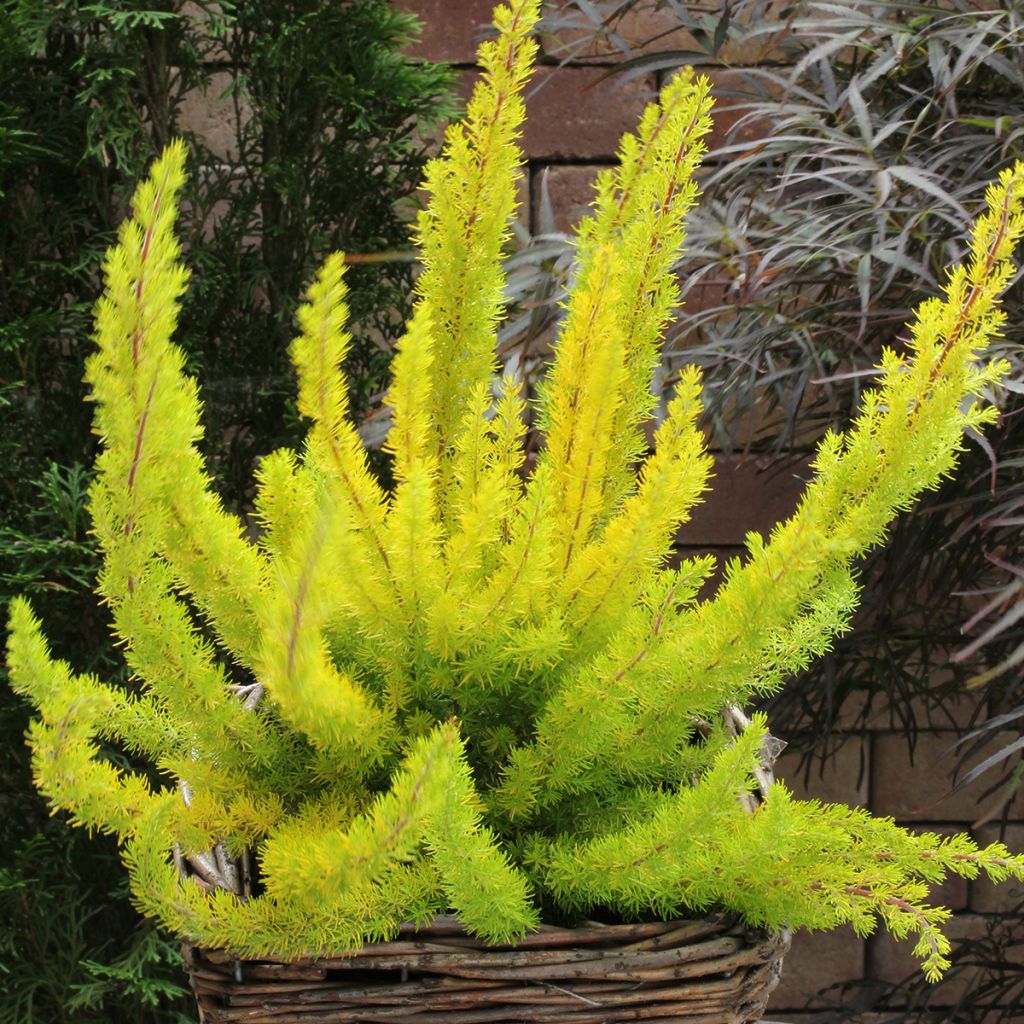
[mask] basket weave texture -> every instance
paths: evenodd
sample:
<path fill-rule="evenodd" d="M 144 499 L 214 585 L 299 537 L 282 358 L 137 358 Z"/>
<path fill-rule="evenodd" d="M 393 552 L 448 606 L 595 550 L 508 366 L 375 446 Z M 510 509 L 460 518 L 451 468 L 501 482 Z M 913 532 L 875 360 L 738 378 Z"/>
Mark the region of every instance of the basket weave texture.
<path fill-rule="evenodd" d="M 759 1019 L 779 978 L 782 957 L 789 945 L 789 933 L 758 933 L 728 917 L 714 916 L 702 920 L 613 925 L 591 923 L 579 928 L 543 927 L 514 946 L 490 947 L 468 936 L 454 918 L 438 917 L 426 928 L 405 927 L 395 941 L 371 945 L 345 956 L 291 961 L 239 960 L 228 954 L 185 946 L 185 960 L 204 1024 L 340 1024 L 344 1022 L 482 1024 L 486 1022 L 569 1022 L 580 1024 L 643 1021 L 653 1024 L 748 1024 Z"/>

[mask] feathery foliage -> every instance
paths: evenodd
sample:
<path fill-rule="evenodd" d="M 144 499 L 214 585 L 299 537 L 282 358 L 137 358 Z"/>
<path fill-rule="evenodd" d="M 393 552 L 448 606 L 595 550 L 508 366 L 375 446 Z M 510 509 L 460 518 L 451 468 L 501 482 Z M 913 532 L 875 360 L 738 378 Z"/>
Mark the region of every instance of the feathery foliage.
<path fill-rule="evenodd" d="M 303 453 L 276 452 L 259 474 L 265 536 L 253 543 L 214 497 L 200 460 L 197 388 L 170 340 L 185 280 L 171 226 L 185 152 L 173 143 L 153 168 L 107 261 L 90 376 L 103 443 L 91 508 L 106 560 L 100 586 L 143 694 L 133 700 L 51 658 L 38 621 L 24 600 L 12 605 L 9 657 L 13 681 L 41 712 L 31 731 L 39 787 L 81 824 L 120 836 L 138 906 L 179 934 L 244 955 L 332 952 L 393 934 L 401 921 L 453 909 L 475 935 L 506 943 L 538 923 L 538 906 L 568 917 L 602 908 L 633 917 L 725 906 L 758 926 L 827 928 L 848 922 L 864 935 L 881 922 L 898 936 L 912 934 L 929 977 L 946 967 L 945 910 L 927 905 L 927 887 L 948 874 L 1024 877 L 1024 858 L 959 837 L 915 836 L 857 810 L 795 800 L 777 783 L 753 812 L 746 799 L 768 754 L 762 717 L 737 737 L 715 723 L 724 707 L 773 691 L 847 627 L 856 599 L 856 558 L 882 541 L 893 518 L 953 470 L 962 435 L 995 417 L 980 397 L 1000 381 L 1006 364 L 983 356 L 1002 323 L 997 298 L 1012 274 L 1011 252 L 1024 231 L 1024 165 L 1003 172 L 973 233 L 969 259 L 916 314 L 908 356 L 888 353 L 852 427 L 822 441 L 803 502 L 767 539 L 753 534 L 714 595 L 699 600 L 710 559 L 669 566 L 673 532 L 706 487 L 710 463 L 699 432 L 700 376 L 685 372 L 643 459 L 654 353 L 677 295 L 669 269 L 683 242 L 682 222 L 710 121 L 709 84 L 687 72 L 672 80 L 621 147 L 622 168 L 600 179 L 593 213 L 580 229 L 575 286 L 540 405 L 546 444 L 531 472 L 522 469 L 523 405 L 512 381 L 497 379 L 493 341 L 501 294 L 500 252 L 514 204 L 518 131 L 539 0 L 517 0 L 496 12 L 498 40 L 483 47 L 484 79 L 427 177 L 432 202 L 419 227 L 426 267 L 393 367 L 390 494 L 371 475 L 346 414 L 344 261 L 330 258 L 310 291 L 293 349 L 301 410 L 312 422 Z M 163 773 L 157 782 L 96 758 L 100 735 L 146 750 Z M 246 850 L 260 859 L 262 892 L 245 887 Z"/>

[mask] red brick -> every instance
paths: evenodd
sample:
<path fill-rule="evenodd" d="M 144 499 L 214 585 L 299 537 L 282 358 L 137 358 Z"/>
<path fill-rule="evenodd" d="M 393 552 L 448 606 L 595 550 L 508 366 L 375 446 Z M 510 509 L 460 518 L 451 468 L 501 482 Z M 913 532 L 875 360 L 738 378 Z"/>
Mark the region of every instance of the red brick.
<path fill-rule="evenodd" d="M 783 459 L 721 454 L 716 456 L 710 492 L 706 495 L 704 503 L 695 508 L 692 520 L 680 529 L 677 542 L 684 546 L 714 546 L 742 544 L 747 532 L 754 530 L 767 534 L 776 523 L 792 514 L 804 489 L 808 472 L 804 457 Z"/>
<path fill-rule="evenodd" d="M 475 64 L 478 42 L 489 34 L 495 3 L 489 0 L 399 0 L 395 5 L 400 9 L 416 14 L 422 23 L 422 31 L 419 39 L 408 51 L 410 55 L 433 61 L 467 64 Z"/>
<path fill-rule="evenodd" d="M 714 128 L 708 140 L 709 150 L 728 144 L 751 143 L 762 139 L 771 134 L 771 125 L 763 116 L 747 117 L 750 102 L 764 101 L 764 85 L 759 82 L 756 86 L 742 69 L 700 69 L 711 80 L 711 94 L 715 102 L 711 112 Z M 715 159 L 712 151 L 710 158 Z"/>
<path fill-rule="evenodd" d="M 655 96 L 654 82 L 652 77 L 600 80 L 601 71 L 588 68 L 542 68 L 536 72 L 527 100 L 527 121 L 523 141 L 528 156 L 532 159 L 610 160 L 614 158 L 622 133 L 633 130 L 645 105 Z"/>
<path fill-rule="evenodd" d="M 864 728 L 864 710 L 868 703 L 868 695 L 862 690 L 856 690 L 844 698 L 836 716 L 836 730 L 841 732 L 856 731 Z"/>
<path fill-rule="evenodd" d="M 578 161 L 592 163 L 611 163 L 615 160 L 622 134 L 635 131 L 643 108 L 657 95 L 653 77 L 649 76 L 629 80 L 615 77 L 602 78 L 602 69 L 570 67 L 539 67 L 526 93 L 526 122 L 521 143 L 529 159 L 540 162 Z M 742 81 L 737 71 L 712 71 L 709 75 L 716 100 L 713 111 L 714 129 L 707 141 L 710 148 L 725 144 L 728 132 L 742 114 Z M 481 73 L 474 67 L 464 67 L 456 84 L 456 92 L 463 102 L 468 100 Z M 763 122 L 746 127 L 736 141 L 751 141 L 762 136 L 767 129 Z"/>
<path fill-rule="evenodd" d="M 528 114 L 524 142 L 528 155 L 535 159 L 603 160 L 614 158 L 623 133 L 634 131 L 643 109 L 657 94 L 652 76 L 630 78 L 613 75 L 605 78 L 605 69 L 580 67 L 542 68 L 535 75 L 528 94 L 527 107 Z M 769 129 L 765 121 L 752 121 L 745 125 L 735 138 L 727 140 L 727 135 L 744 113 L 750 87 L 739 70 L 705 69 L 712 84 L 714 129 L 706 142 L 711 149 L 729 142 L 751 142 L 764 136 Z"/>
<path fill-rule="evenodd" d="M 891 816 L 904 821 L 924 820 L 969 822 L 981 818 L 998 804 L 998 799 L 984 795 L 997 776 L 984 776 L 968 785 L 952 791 L 952 777 L 958 752 L 952 748 L 958 737 L 952 730 L 919 734 L 912 759 L 907 739 L 899 734 L 883 734 L 875 737 L 872 773 L 873 809 L 876 814 Z M 1018 819 L 1023 816 L 1024 802 L 1018 797 L 1012 806 L 1012 817 Z"/>
<path fill-rule="evenodd" d="M 865 724 L 867 728 L 878 731 L 904 732 L 903 718 L 912 718 L 921 730 L 940 731 L 959 728 L 968 728 L 975 722 L 977 706 L 974 695 L 962 692 L 958 695 L 946 694 L 938 705 L 935 699 L 911 698 L 908 705 L 897 696 L 892 700 L 884 693 L 877 693 Z"/>
<path fill-rule="evenodd" d="M 783 781 L 798 799 L 815 799 L 829 803 L 838 803 L 864 807 L 868 802 L 870 775 L 870 737 L 855 737 L 840 745 L 834 754 L 825 759 L 815 758 L 807 766 L 801 767 L 801 757 L 796 751 L 784 752 L 776 764 L 776 776 Z"/>
<path fill-rule="evenodd" d="M 830 986 L 858 980 L 864 975 L 864 942 L 850 929 L 846 927 L 827 932 L 798 931 L 794 936 L 792 948 L 784 960 L 780 984 L 771 997 L 766 1014 L 769 1019 L 780 1011 L 824 1004 L 816 995 Z"/>
<path fill-rule="evenodd" d="M 930 691 L 929 698 L 913 697 L 907 702 L 896 693 L 891 699 L 880 686 L 871 694 L 864 690 L 857 690 L 845 697 L 836 721 L 836 729 L 840 731 L 906 732 L 905 719 L 915 722 L 920 731 L 947 731 L 958 728 L 968 729 L 974 722 L 977 713 L 976 696 L 962 691 L 941 690 L 948 682 L 948 671 L 943 667 L 927 676 L 927 685 Z M 938 652 L 933 660 L 940 663 L 945 659 Z M 810 437 L 801 437 L 801 441 L 808 442 Z"/>
<path fill-rule="evenodd" d="M 522 169 L 522 174 L 517 183 L 517 206 L 515 222 L 523 235 L 523 243 L 527 242 L 531 231 L 530 219 L 533 202 L 531 198 L 533 191 L 529 167 L 525 165 Z"/>
<path fill-rule="evenodd" d="M 541 162 L 573 160 L 613 163 L 622 134 L 635 128 L 644 107 L 654 96 L 653 78 L 645 78 L 626 83 L 616 80 L 598 81 L 600 72 L 589 68 L 538 68 L 526 95 L 526 122 L 520 143 L 529 159 Z M 464 68 L 455 89 L 463 102 L 468 101 L 480 76 L 478 68 Z"/>
<path fill-rule="evenodd" d="M 934 905 L 946 907 L 955 912 L 966 911 L 969 907 L 969 884 L 967 879 L 959 875 L 949 874 L 942 883 L 931 888 L 929 894 L 929 902 Z"/>
<path fill-rule="evenodd" d="M 595 9 L 593 15 L 579 9 L 572 0 L 549 0 L 540 38 L 543 53 L 554 60 L 617 63 L 632 55 L 678 49 L 693 50 L 696 45 L 693 38 L 670 12 L 647 10 L 631 10 L 614 22 L 614 36 L 609 35 L 603 26 L 603 13 Z"/>
<path fill-rule="evenodd" d="M 727 434 L 721 436 L 712 431 L 709 441 L 717 447 L 731 445 L 734 451 L 747 451 L 754 448 L 764 452 L 784 437 L 788 452 L 801 451 L 804 465 L 810 464 L 809 454 L 821 438 L 826 425 L 812 411 L 821 400 L 821 388 L 812 383 L 806 385 L 798 399 L 795 415 L 781 402 L 765 391 L 755 396 L 741 389 L 735 389 L 714 399 L 715 416 L 726 425 Z M 673 372 L 691 362 L 689 348 L 709 340 L 694 326 L 704 320 L 702 307 L 728 306 L 731 292 L 717 282 L 709 281 L 708 285 L 685 294 L 682 306 L 675 311 L 664 347 L 667 365 Z M 726 310 L 724 323 L 728 325 L 730 313 Z M 803 477 L 809 480 L 809 472 Z"/>
<path fill-rule="evenodd" d="M 693 317 L 702 312 L 729 306 L 729 297 L 731 290 L 731 282 L 722 277 L 711 274 L 703 274 L 688 280 L 682 280 L 683 296 L 680 310 L 677 316 L 681 324 L 689 317 Z M 686 340 L 674 339 L 676 345 L 685 346 Z"/>

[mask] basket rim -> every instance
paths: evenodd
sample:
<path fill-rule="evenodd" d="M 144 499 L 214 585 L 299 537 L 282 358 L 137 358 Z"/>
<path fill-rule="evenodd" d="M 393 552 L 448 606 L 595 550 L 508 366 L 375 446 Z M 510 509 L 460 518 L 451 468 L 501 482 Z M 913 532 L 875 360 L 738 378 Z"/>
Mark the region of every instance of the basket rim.
<path fill-rule="evenodd" d="M 393 939 L 369 943 L 352 950 L 340 952 L 319 951 L 296 957 L 240 956 L 226 949 L 187 940 L 182 941 L 182 948 L 216 964 L 272 964 L 331 967 L 339 963 L 382 957 L 419 956 L 440 951 L 455 957 L 492 958 L 512 954 L 523 956 L 561 950 L 588 949 L 595 954 L 656 952 L 720 936 L 742 938 L 744 948 L 762 950 L 787 949 L 793 935 L 789 929 L 767 929 L 745 923 L 738 915 L 725 912 L 713 912 L 703 916 L 632 922 L 606 922 L 587 920 L 575 926 L 542 924 L 515 943 L 489 944 L 470 935 L 455 914 L 438 914 L 428 922 L 403 921 Z"/>

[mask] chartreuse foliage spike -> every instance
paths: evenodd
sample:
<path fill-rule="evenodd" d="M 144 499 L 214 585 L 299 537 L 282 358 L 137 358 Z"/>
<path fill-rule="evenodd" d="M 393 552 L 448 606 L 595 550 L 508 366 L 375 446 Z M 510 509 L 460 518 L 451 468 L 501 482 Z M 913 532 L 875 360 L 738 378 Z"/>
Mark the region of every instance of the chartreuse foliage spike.
<path fill-rule="evenodd" d="M 554 735 L 569 735 L 590 754 L 576 754 L 577 772 L 589 767 L 590 758 L 604 758 L 619 771 L 630 772 L 659 763 L 671 766 L 676 740 L 690 735 L 693 715 L 708 716 L 725 701 L 771 691 L 811 656 L 827 649 L 832 637 L 846 629 L 856 600 L 850 571 L 854 558 L 881 540 L 887 525 L 923 489 L 935 486 L 952 467 L 962 432 L 991 418 L 993 411 L 972 401 L 1005 370 L 998 362 L 982 365 L 977 362 L 1001 319 L 994 300 L 1012 272 L 1008 257 L 1024 228 L 1020 210 L 1024 175 L 1008 172 L 988 194 L 989 210 L 975 225 L 969 266 L 953 271 L 945 300 L 924 303 L 911 327 L 916 358 L 910 363 L 887 352 L 878 386 L 866 394 L 864 408 L 846 435 L 826 437 L 815 460 L 816 473 L 794 517 L 777 527 L 767 543 L 757 534 L 748 538 L 748 558 L 727 567 L 726 580 L 713 598 L 685 611 L 656 637 L 628 671 L 606 662 L 597 681 L 581 675 L 565 681 L 539 719 L 538 736 L 545 737 L 550 719 Z M 631 727 L 614 737 L 614 713 L 606 713 L 594 729 L 586 695 L 599 685 L 607 707 L 631 707 Z M 536 789 L 541 767 L 533 774 Z"/>
<path fill-rule="evenodd" d="M 274 548 L 273 567 L 276 585 L 261 602 L 262 645 L 257 670 L 287 720 L 321 750 L 367 754 L 379 749 L 389 728 L 389 717 L 351 675 L 332 661 L 324 631 L 340 613 L 375 628 L 394 605 L 384 541 L 384 495 L 367 469 L 364 450 L 348 417 L 347 385 L 341 368 L 349 343 L 343 255 L 331 254 L 296 314 L 302 331 L 290 349 L 299 380 L 299 410 L 313 421 L 307 440 L 304 464 L 298 467 L 285 451 L 272 454 L 263 470 L 263 487 L 258 504 Z"/>
<path fill-rule="evenodd" d="M 361 686 L 333 663 L 323 633 L 333 605 L 330 594 L 330 564 L 324 555 L 329 529 L 338 524 L 337 505 L 328 498 L 296 535 L 287 553 L 275 559 L 278 585 L 267 598 L 263 617 L 264 643 L 257 674 L 278 704 L 285 718 L 319 747 L 329 750 L 373 750 L 382 740 L 388 718 Z"/>
<path fill-rule="evenodd" d="M 399 342 L 393 364 L 394 372 L 388 399 L 392 409 L 392 423 L 384 447 L 393 457 L 393 469 L 396 485 L 388 517 L 386 539 L 390 565 L 404 605 L 404 619 L 411 631 L 423 617 L 423 609 L 429 605 L 440 583 L 440 531 L 437 514 L 438 455 L 431 439 L 430 403 L 432 395 L 433 331 L 429 307 L 421 302 L 414 315 L 408 331 Z"/>
<path fill-rule="evenodd" d="M 703 449 L 696 421 L 701 411 L 699 373 L 693 368 L 685 369 L 654 440 L 654 451 L 640 471 L 636 492 L 625 500 L 620 514 L 610 522 L 599 538 L 583 547 L 565 580 L 564 601 L 574 625 L 582 633 L 597 619 L 617 621 L 624 610 L 635 602 L 639 589 L 669 553 L 676 528 L 689 518 L 690 511 L 704 490 L 713 462 Z"/>
<path fill-rule="evenodd" d="M 341 366 L 352 340 L 345 327 L 348 317 L 343 255 L 335 252 L 326 261 L 296 314 L 302 332 L 293 343 L 290 353 L 298 375 L 298 410 L 313 421 L 307 439 L 306 458 L 309 465 L 328 480 L 331 500 L 340 504 L 360 535 L 350 556 L 363 564 L 373 577 L 380 581 L 389 570 L 383 539 L 385 498 L 382 490 L 368 470 L 364 449 L 353 424 L 348 419 L 347 384 Z"/>
<path fill-rule="evenodd" d="M 140 187 L 133 203 L 134 218 L 123 225 L 118 246 L 110 251 L 104 268 L 106 289 L 95 311 L 98 350 L 88 362 L 86 376 L 97 404 L 95 430 L 107 442 L 92 499 L 97 530 L 110 562 L 118 562 L 114 549 L 135 549 L 138 557 L 160 545 L 176 579 L 204 611 L 226 648 L 243 663 L 250 664 L 258 642 L 252 603 L 262 588 L 264 571 L 257 551 L 243 539 L 241 523 L 225 512 L 212 488 L 195 445 L 202 433 L 198 395 L 194 382 L 183 376 L 183 355 L 170 342 L 188 273 L 178 261 L 179 249 L 172 230 L 177 211 L 177 195 L 184 181 L 185 146 L 175 141 L 155 165 L 150 180 Z M 134 576 L 110 573 L 105 597 L 114 604 L 131 595 Z M 157 507 L 164 510 L 157 523 L 152 513 Z"/>
<path fill-rule="evenodd" d="M 431 200 L 419 219 L 418 232 L 423 270 L 416 288 L 422 301 L 429 301 L 436 326 L 434 384 L 429 409 L 442 480 L 446 482 L 466 404 L 495 373 L 497 325 L 503 305 L 502 250 L 509 236 L 523 160 L 517 141 L 526 114 L 522 94 L 532 71 L 537 45 L 530 35 L 540 16 L 540 0 L 512 0 L 494 11 L 498 38 L 482 42 L 477 60 L 483 72 L 468 103 L 463 121 L 448 128 L 442 156 L 427 165 L 424 186 Z"/>
<path fill-rule="evenodd" d="M 210 487 L 194 443 L 201 434 L 197 388 L 183 373 L 184 356 L 170 341 L 187 277 L 172 230 L 184 173 L 185 148 L 177 143 L 169 147 L 133 200 L 134 217 L 121 227 L 118 246 L 110 250 L 104 267 L 106 290 L 96 308 L 96 352 L 86 365 L 96 404 L 95 429 L 105 443 L 90 496 L 91 515 L 105 560 L 98 582 L 99 592 L 112 609 L 115 628 L 125 642 L 128 665 L 146 682 L 156 700 L 199 740 L 200 758 L 230 766 L 242 760 L 250 764 L 272 760 L 279 747 L 261 718 L 246 714 L 226 691 L 226 675 L 209 644 L 201 638 L 176 590 L 182 586 L 205 612 L 215 632 L 233 656 L 251 665 L 256 639 L 253 602 L 263 586 L 263 567 L 256 551 L 241 538 L 241 525 L 225 512 Z"/>
<path fill-rule="evenodd" d="M 589 539 L 600 516 L 603 482 L 616 445 L 613 429 L 626 375 L 625 343 L 619 311 L 623 298 L 619 283 L 623 268 L 619 254 L 610 245 L 601 248 L 584 272 L 571 300 L 549 379 L 545 382 L 545 418 L 546 446 L 535 478 L 549 485 L 557 501 L 554 512 L 563 523 L 556 542 L 558 570 L 564 573 Z"/>
<path fill-rule="evenodd" d="M 722 800 L 724 793 L 738 795 L 750 788 L 750 765 L 765 734 L 764 722 L 756 717 L 750 730 L 717 757 L 713 766 L 697 784 L 663 796 L 647 808 L 648 813 L 623 830 L 580 843 L 565 839 L 554 839 L 546 855 L 545 883 L 566 903 L 583 908 L 599 903 L 633 913 L 650 906 L 666 917 L 687 909 L 726 907 L 767 928 L 802 926 L 821 929 L 849 922 L 862 936 L 872 933 L 878 918 L 898 936 L 917 935 L 916 949 L 928 977 L 934 981 L 948 965 L 949 942 L 940 929 L 950 911 L 924 904 L 928 886 L 948 872 L 975 878 L 983 869 L 998 880 L 1011 871 L 1019 878 L 1023 866 L 1000 843 L 980 852 L 966 836 L 915 835 L 859 809 L 794 800 L 780 783 L 772 788 L 757 813 L 746 814 L 738 800 Z M 787 872 L 780 875 L 774 863 L 779 858 L 786 864 Z"/>
<path fill-rule="evenodd" d="M 479 823 L 481 809 L 457 729 L 447 722 L 414 744 L 388 792 L 378 797 L 371 808 L 340 829 L 327 828 L 311 842 L 306 821 L 299 828 L 286 826 L 271 835 L 262 849 L 261 860 L 269 896 L 289 904 L 305 903 L 311 911 L 340 892 L 373 884 L 397 863 L 413 861 L 425 841 L 431 850 L 447 900 L 478 935 L 506 941 L 538 923 L 526 879 L 495 846 L 496 837 Z"/>
<path fill-rule="evenodd" d="M 141 775 L 123 772 L 96 757 L 95 738 L 110 728 L 124 696 L 89 677 L 73 676 L 67 663 L 52 660 L 38 621 L 25 600 L 15 598 L 10 607 L 11 638 L 8 648 L 8 664 L 15 689 L 29 697 L 41 710 L 41 717 L 32 723 L 30 739 L 33 750 L 33 770 L 40 789 L 55 804 L 71 811 L 74 823 L 120 835 L 129 834 L 133 821 L 151 799 L 150 787 Z"/>
<path fill-rule="evenodd" d="M 617 296 L 605 299 L 622 321 L 620 328 L 625 348 L 625 369 L 611 428 L 615 446 L 591 486 L 602 514 L 609 512 L 634 483 L 633 465 L 647 448 L 642 426 L 651 418 L 656 400 L 650 388 L 663 332 L 678 301 L 679 287 L 672 270 L 685 238 L 683 222 L 698 193 L 692 177 L 705 151 L 704 137 L 711 131 L 709 82 L 696 78 L 689 69 L 669 80 L 657 100 L 645 109 L 636 134 L 626 134 L 619 145 L 619 166 L 599 174 L 593 211 L 577 228 L 577 273 L 587 275 L 594 262 L 602 259 L 602 247 L 612 246 L 617 256 Z M 588 300 L 584 289 L 576 289 L 568 301 L 570 319 L 577 303 Z M 573 355 L 563 344 L 556 357 L 552 373 L 558 374 L 561 361 Z M 551 415 L 549 400 L 542 402 L 542 414 Z"/>
<path fill-rule="evenodd" d="M 917 836 L 859 810 L 794 800 L 780 783 L 748 810 L 765 748 L 763 718 L 735 737 L 719 712 L 776 688 L 847 628 L 857 600 L 855 559 L 882 539 L 893 518 L 954 468 L 961 437 L 995 417 L 985 397 L 1006 371 L 983 353 L 1002 322 L 997 297 L 1012 276 L 1011 253 L 1024 231 L 1024 164 L 990 187 L 966 264 L 916 313 L 906 354 L 888 353 L 849 430 L 825 437 L 799 509 L 766 538 L 752 534 L 711 598 L 698 599 L 715 565 L 706 556 L 668 565 L 674 533 L 707 486 L 711 464 L 699 429 L 701 377 L 685 370 L 652 432 L 651 381 L 658 341 L 677 294 L 671 275 L 708 119 L 708 83 L 687 72 L 672 80 L 621 147 L 621 167 L 600 177 L 592 217 L 580 228 L 574 284 L 538 410 L 544 439 L 532 470 L 526 463 L 524 395 L 514 378 L 496 378 L 495 331 L 501 307 L 501 256 L 521 158 L 516 148 L 538 4 L 524 0 L 497 11 L 498 38 L 483 47 L 484 80 L 427 177 L 430 204 L 419 225 L 424 261 L 416 310 L 397 349 L 390 393 L 390 490 L 373 477 L 350 415 L 342 365 L 348 346 L 343 256 L 331 256 L 310 288 L 293 348 L 301 412 L 312 422 L 304 451 L 271 453 L 257 470 L 259 537 L 251 543 L 213 495 L 195 445 L 200 433 L 198 394 L 170 337 L 186 277 L 171 228 L 184 153 L 176 144 L 156 164 L 106 262 L 106 291 L 97 308 L 97 353 L 89 367 L 103 445 L 91 509 L 106 561 L 99 582 L 139 692 L 111 688 L 53 659 L 27 602 L 12 603 L 8 649 L 12 682 L 40 711 L 29 732 L 38 786 L 79 824 L 119 835 L 138 907 L 189 940 L 251 956 L 314 956 L 393 936 L 402 922 L 454 911 L 474 935 L 506 944 L 538 924 L 539 911 L 660 916 L 724 906 L 760 926 L 876 928 L 911 937 L 929 977 L 946 967 L 945 910 L 927 904 L 928 888 L 950 873 L 1024 878 L 1024 858 L 959 837 Z M 117 769 L 98 752 L 100 739 L 148 756 L 173 786 Z M 258 859 L 264 891 L 240 900 L 229 861 L 246 849 Z"/>

